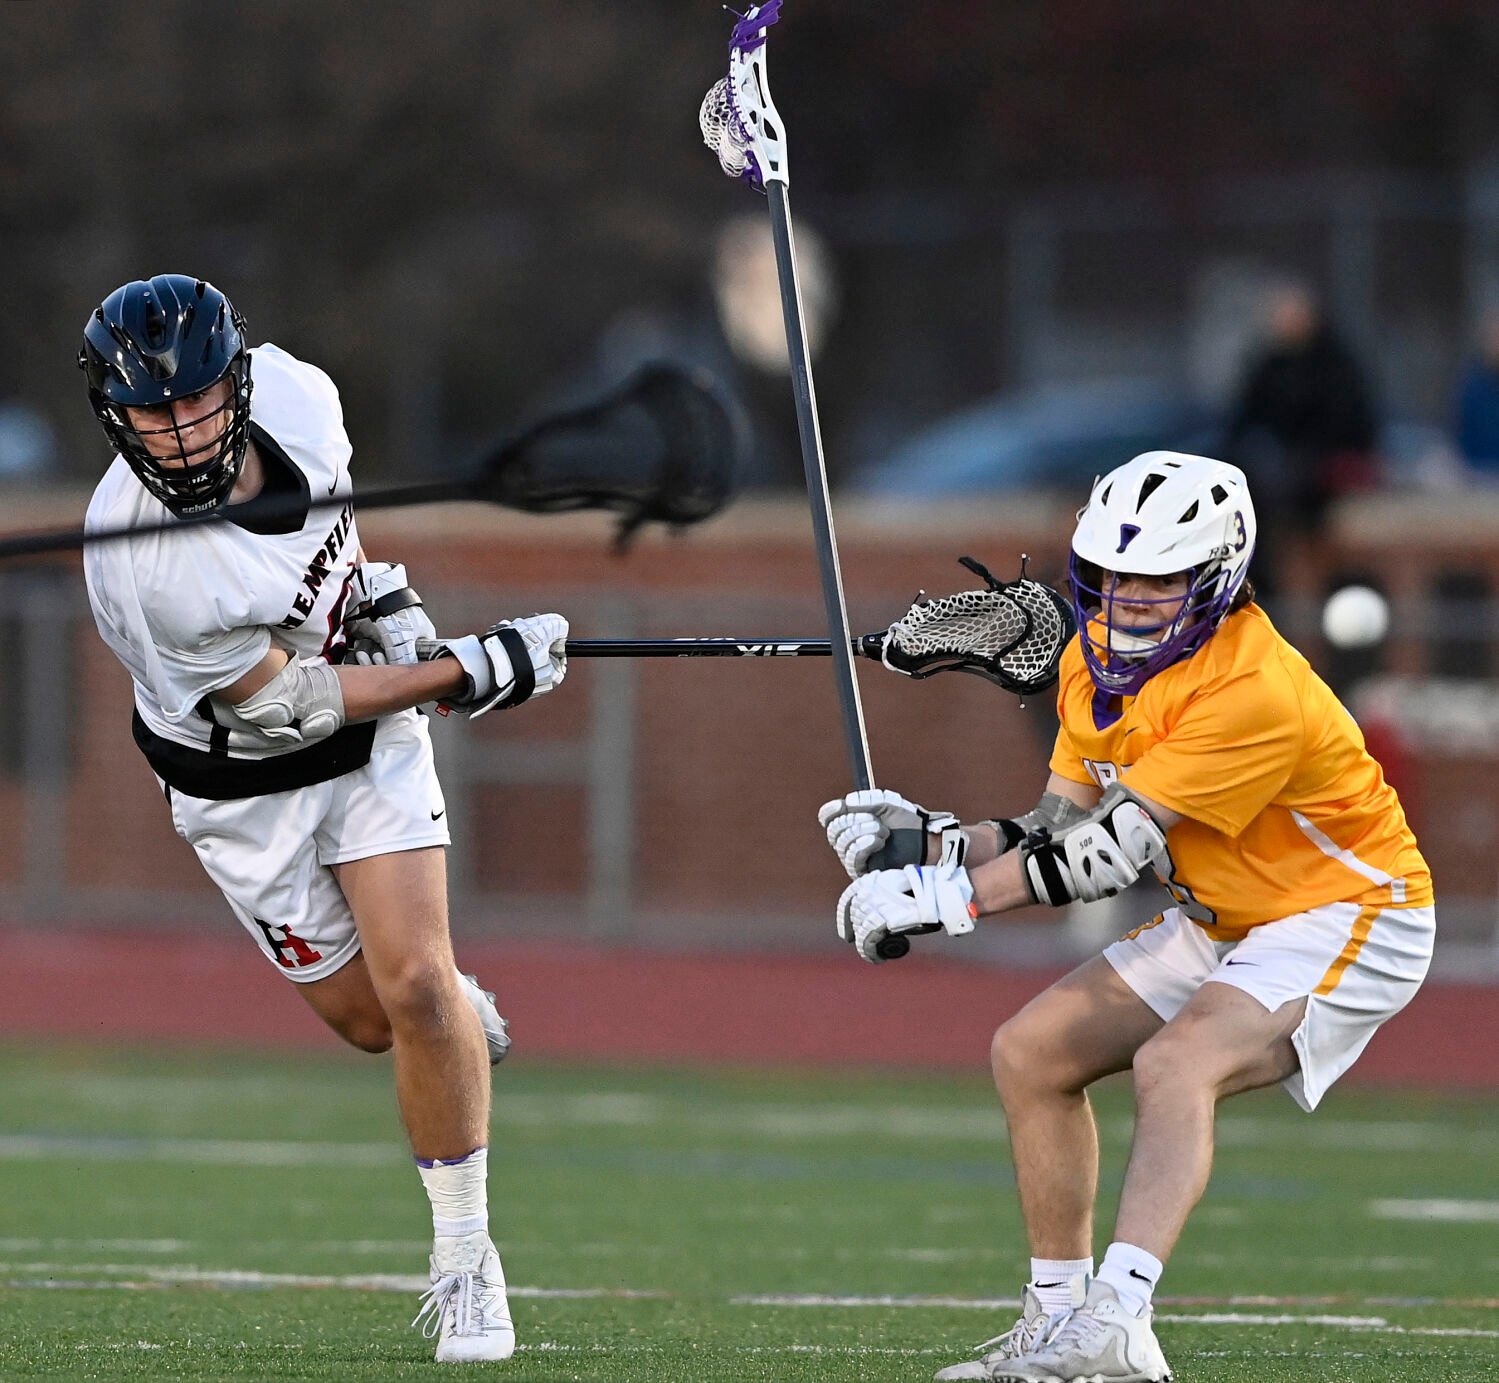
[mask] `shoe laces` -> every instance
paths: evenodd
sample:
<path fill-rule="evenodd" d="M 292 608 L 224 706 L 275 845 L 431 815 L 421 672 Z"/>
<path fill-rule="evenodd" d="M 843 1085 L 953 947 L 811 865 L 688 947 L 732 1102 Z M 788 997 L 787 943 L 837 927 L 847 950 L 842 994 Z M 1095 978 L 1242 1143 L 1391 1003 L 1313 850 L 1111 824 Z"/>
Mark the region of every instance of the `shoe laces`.
<path fill-rule="evenodd" d="M 1052 1332 L 1053 1319 L 1043 1312 L 1033 1317 L 1022 1316 L 1009 1330 L 983 1342 L 976 1349 L 986 1363 L 991 1360 L 1005 1361 L 1019 1357 L 1048 1342 Z"/>
<path fill-rule="evenodd" d="M 411 1323 L 414 1327 L 421 1323 L 423 1337 L 434 1338 L 440 1333 L 445 1319 L 451 1319 L 450 1333 L 457 1335 L 483 1334 L 488 1327 L 483 1311 L 494 1290 L 475 1271 L 444 1273 L 423 1294 L 419 1311 Z"/>
<path fill-rule="evenodd" d="M 1057 1318 L 1054 1327 L 1040 1343 L 1049 1348 L 1059 1348 L 1065 1345 L 1070 1345 L 1084 1352 L 1097 1349 L 1114 1333 L 1114 1328 L 1085 1308 L 1076 1308 Z"/>
<path fill-rule="evenodd" d="M 419 1310 L 411 1325 L 421 1324 L 424 1338 L 434 1338 L 439 1333 L 450 1306 L 453 1313 L 454 1330 L 458 1333 L 464 1333 L 461 1323 L 473 1315 L 473 1273 L 464 1272 L 445 1274 L 432 1283 L 422 1297 Z"/>

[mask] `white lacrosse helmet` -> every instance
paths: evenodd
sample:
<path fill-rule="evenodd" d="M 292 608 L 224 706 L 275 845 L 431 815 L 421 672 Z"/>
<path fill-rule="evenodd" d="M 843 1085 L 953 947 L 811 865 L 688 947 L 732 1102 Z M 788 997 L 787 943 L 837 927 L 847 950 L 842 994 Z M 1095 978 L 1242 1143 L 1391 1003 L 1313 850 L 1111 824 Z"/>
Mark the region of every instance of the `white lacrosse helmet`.
<path fill-rule="evenodd" d="M 1240 468 L 1212 458 L 1154 450 L 1138 456 L 1095 482 L 1087 504 L 1080 510 L 1072 544 L 1070 578 L 1083 655 L 1096 687 L 1113 694 L 1134 695 L 1151 676 L 1196 652 L 1222 623 L 1245 579 L 1258 528 L 1246 479 Z M 1182 572 L 1190 574 L 1186 597 L 1152 602 L 1161 605 L 1161 622 L 1143 627 L 1137 623 L 1115 625 L 1111 573 L 1164 576 Z"/>

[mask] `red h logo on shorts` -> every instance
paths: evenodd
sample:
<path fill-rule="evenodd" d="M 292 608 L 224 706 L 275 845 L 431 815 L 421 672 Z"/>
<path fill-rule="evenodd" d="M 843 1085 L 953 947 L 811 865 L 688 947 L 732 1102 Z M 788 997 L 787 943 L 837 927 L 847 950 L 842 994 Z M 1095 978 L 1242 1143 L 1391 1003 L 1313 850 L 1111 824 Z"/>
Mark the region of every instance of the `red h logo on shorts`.
<path fill-rule="evenodd" d="M 319 962 L 322 958 L 321 953 L 312 947 L 304 940 L 293 934 L 289 926 L 277 926 L 255 917 L 254 920 L 261 929 L 278 965 L 287 969 L 305 967 Z"/>

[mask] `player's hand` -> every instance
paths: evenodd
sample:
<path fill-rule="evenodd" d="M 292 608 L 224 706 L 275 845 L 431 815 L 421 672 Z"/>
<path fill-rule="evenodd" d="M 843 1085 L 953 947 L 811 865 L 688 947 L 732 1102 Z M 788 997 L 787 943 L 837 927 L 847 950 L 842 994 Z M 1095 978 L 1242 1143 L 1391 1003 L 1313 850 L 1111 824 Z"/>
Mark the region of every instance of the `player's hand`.
<path fill-rule="evenodd" d="M 420 597 L 408 586 L 404 565 L 367 562 L 354 566 L 350 586 L 350 607 L 344 621 L 345 632 L 351 640 L 374 641 L 384 655 L 384 661 L 391 664 L 415 664 L 418 660 L 417 641 L 436 639 L 436 631 L 423 609 Z"/>
<path fill-rule="evenodd" d="M 839 937 L 854 944 L 864 960 L 876 964 L 884 961 L 878 949 L 885 937 L 899 933 L 916 934 L 940 930 L 956 936 L 974 930 L 973 886 L 966 870 L 959 866 L 916 866 L 873 872 L 853 881 L 844 891 L 837 905 L 836 923 Z"/>
<path fill-rule="evenodd" d="M 380 644 L 372 638 L 355 637 L 345 644 L 340 662 L 344 665 L 365 666 L 385 666 L 388 660 Z"/>
<path fill-rule="evenodd" d="M 867 788 L 823 804 L 818 813 L 819 824 L 824 828 L 830 845 L 852 880 L 872 871 L 925 864 L 929 835 L 957 825 L 957 818 L 946 812 L 931 812 L 889 790 Z"/>
<path fill-rule="evenodd" d="M 423 658 L 447 656 L 457 658 L 468 678 L 464 692 L 445 698 L 443 704 L 474 718 L 496 707 L 507 708 L 557 688 L 565 677 L 567 661 L 565 646 L 569 628 L 567 620 L 559 614 L 540 614 L 512 621 L 501 621 L 483 634 L 432 643 L 424 641 L 418 655 Z"/>

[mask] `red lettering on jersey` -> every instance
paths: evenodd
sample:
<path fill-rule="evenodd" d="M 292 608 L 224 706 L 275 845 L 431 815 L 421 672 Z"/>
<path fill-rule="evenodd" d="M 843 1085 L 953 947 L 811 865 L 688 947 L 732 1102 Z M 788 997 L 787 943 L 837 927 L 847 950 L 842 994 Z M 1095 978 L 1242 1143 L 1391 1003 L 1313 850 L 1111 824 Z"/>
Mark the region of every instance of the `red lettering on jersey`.
<path fill-rule="evenodd" d="M 343 581 L 342 589 L 330 609 L 328 617 L 328 633 L 322 648 L 322 655 L 331 662 L 338 661 L 334 656 L 334 651 L 345 646 L 346 642 L 342 626 L 345 609 L 349 598 L 352 581 L 352 566 Z"/>

